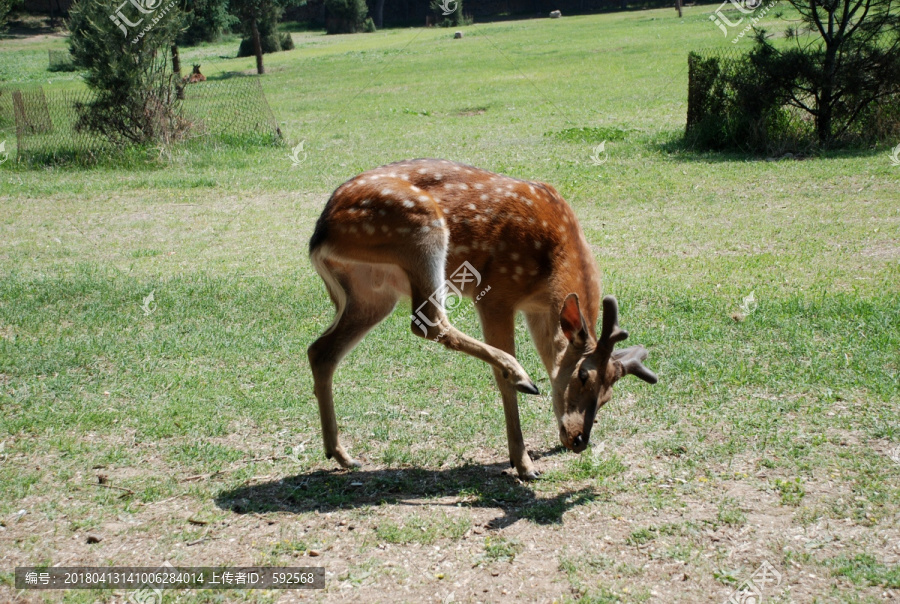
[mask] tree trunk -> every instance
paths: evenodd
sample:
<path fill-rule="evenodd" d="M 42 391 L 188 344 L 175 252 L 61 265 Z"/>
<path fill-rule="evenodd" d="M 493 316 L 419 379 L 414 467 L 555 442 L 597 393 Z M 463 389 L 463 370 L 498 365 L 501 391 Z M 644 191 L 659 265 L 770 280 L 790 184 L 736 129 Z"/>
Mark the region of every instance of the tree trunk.
<path fill-rule="evenodd" d="M 676 8 L 678 15 L 679 18 L 682 18 L 682 0 L 676 0 Z"/>
<path fill-rule="evenodd" d="M 833 108 L 836 73 L 836 66 L 837 44 L 833 42 L 826 42 L 826 49 L 823 67 L 823 79 L 816 122 L 818 140 L 820 145 L 825 146 L 831 141 L 832 133 Z"/>
<path fill-rule="evenodd" d="M 384 0 L 376 0 L 375 6 L 374 23 L 377 29 L 381 29 L 383 26 L 383 18 Z"/>
<path fill-rule="evenodd" d="M 180 62 L 179 49 L 177 44 L 172 44 L 171 46 L 172 66 L 173 72 L 177 77 L 181 78 L 181 67 Z"/>
<path fill-rule="evenodd" d="M 256 56 L 257 70 L 257 74 L 264 74 L 263 55 L 261 44 L 260 34 L 258 29 L 256 16 L 254 16 L 251 21 L 251 27 L 254 50 Z"/>
<path fill-rule="evenodd" d="M 179 49 L 177 44 L 172 44 L 171 47 L 172 67 L 175 78 L 176 94 L 176 98 L 182 100 L 184 99 L 184 83 L 181 74 L 181 70 Z"/>

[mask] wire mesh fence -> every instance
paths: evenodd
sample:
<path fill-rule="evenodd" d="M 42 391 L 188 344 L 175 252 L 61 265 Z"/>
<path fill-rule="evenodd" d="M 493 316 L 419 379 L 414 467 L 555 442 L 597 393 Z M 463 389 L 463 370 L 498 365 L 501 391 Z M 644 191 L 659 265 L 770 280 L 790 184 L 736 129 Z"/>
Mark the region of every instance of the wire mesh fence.
<path fill-rule="evenodd" d="M 39 86 L 27 88 L 12 88 L 0 90 L 0 129 L 5 124 L 14 123 L 17 146 L 17 161 L 40 164 L 53 163 L 90 163 L 121 152 L 124 146 L 111 143 L 102 136 L 79 124 L 79 107 L 89 107 L 94 97 L 87 89 L 75 90 L 44 89 Z M 212 139 L 233 144 L 267 144 L 275 142 L 281 135 L 259 80 L 253 77 L 237 77 L 184 85 L 183 98 L 178 100 L 175 110 L 189 125 L 187 139 Z"/>

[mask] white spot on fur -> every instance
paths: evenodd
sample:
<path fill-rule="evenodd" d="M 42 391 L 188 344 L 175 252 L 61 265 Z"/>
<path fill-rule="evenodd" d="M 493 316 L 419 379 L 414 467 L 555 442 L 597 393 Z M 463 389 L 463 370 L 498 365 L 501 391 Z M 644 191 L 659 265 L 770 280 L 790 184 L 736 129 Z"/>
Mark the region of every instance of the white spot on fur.
<path fill-rule="evenodd" d="M 407 234 L 410 233 L 411 229 L 407 227 L 399 227 L 396 229 L 397 233 L 403 234 Z"/>
<path fill-rule="evenodd" d="M 520 254 L 515 252 L 511 254 L 512 261 L 513 260 L 517 260 L 520 258 Z"/>
<path fill-rule="evenodd" d="M 505 274 L 507 271 L 506 267 L 502 266 L 499 268 L 499 272 Z"/>
<path fill-rule="evenodd" d="M 403 206 L 407 208 L 412 208 L 415 206 L 415 202 L 411 200 L 404 200 L 403 202 Z"/>
<path fill-rule="evenodd" d="M 539 241 L 534 241 L 534 246 L 537 250 L 541 249 L 542 245 L 543 244 Z"/>
<path fill-rule="evenodd" d="M 363 228 L 367 234 L 371 235 L 375 233 L 376 230 L 373 225 L 372 225 L 368 223 L 363 224 Z"/>
<path fill-rule="evenodd" d="M 522 266 L 516 266 L 515 269 L 516 274 L 520 275 L 524 273 L 524 270 Z"/>

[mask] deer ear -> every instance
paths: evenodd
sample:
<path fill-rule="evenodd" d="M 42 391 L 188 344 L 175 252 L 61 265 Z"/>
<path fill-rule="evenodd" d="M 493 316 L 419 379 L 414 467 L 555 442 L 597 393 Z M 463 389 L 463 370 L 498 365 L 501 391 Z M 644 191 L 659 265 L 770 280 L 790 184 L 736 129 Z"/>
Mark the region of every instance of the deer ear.
<path fill-rule="evenodd" d="M 560 314 L 560 326 L 565 336 L 572 345 L 577 348 L 584 348 L 587 342 L 588 335 L 586 329 L 583 314 L 582 316 L 577 294 L 571 293 L 566 298 L 563 304 Z"/>

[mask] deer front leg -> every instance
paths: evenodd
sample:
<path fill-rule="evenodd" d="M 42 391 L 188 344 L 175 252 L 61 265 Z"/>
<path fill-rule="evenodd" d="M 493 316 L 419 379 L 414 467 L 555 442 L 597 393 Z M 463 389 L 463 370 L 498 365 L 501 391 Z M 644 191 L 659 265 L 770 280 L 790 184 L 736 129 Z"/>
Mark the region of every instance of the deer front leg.
<path fill-rule="evenodd" d="M 539 394 L 537 387 L 513 355 L 469 336 L 460 331 L 449 322 L 442 307 L 435 305 L 424 293 L 428 288 L 413 286 L 413 320 L 410 328 L 416 335 L 441 343 L 449 349 L 467 354 L 490 364 L 506 383 L 510 384 L 511 388 L 527 394 Z"/>
<path fill-rule="evenodd" d="M 538 474 L 526 450 L 521 428 L 516 391 L 497 369 L 493 369 L 495 380 L 502 396 L 510 460 L 511 465 L 515 467 L 521 480 L 531 480 L 537 478 Z M 486 342 L 512 356 L 515 352 L 514 323 L 515 311 L 504 311 L 490 310 L 486 307 L 478 309 Z"/>

